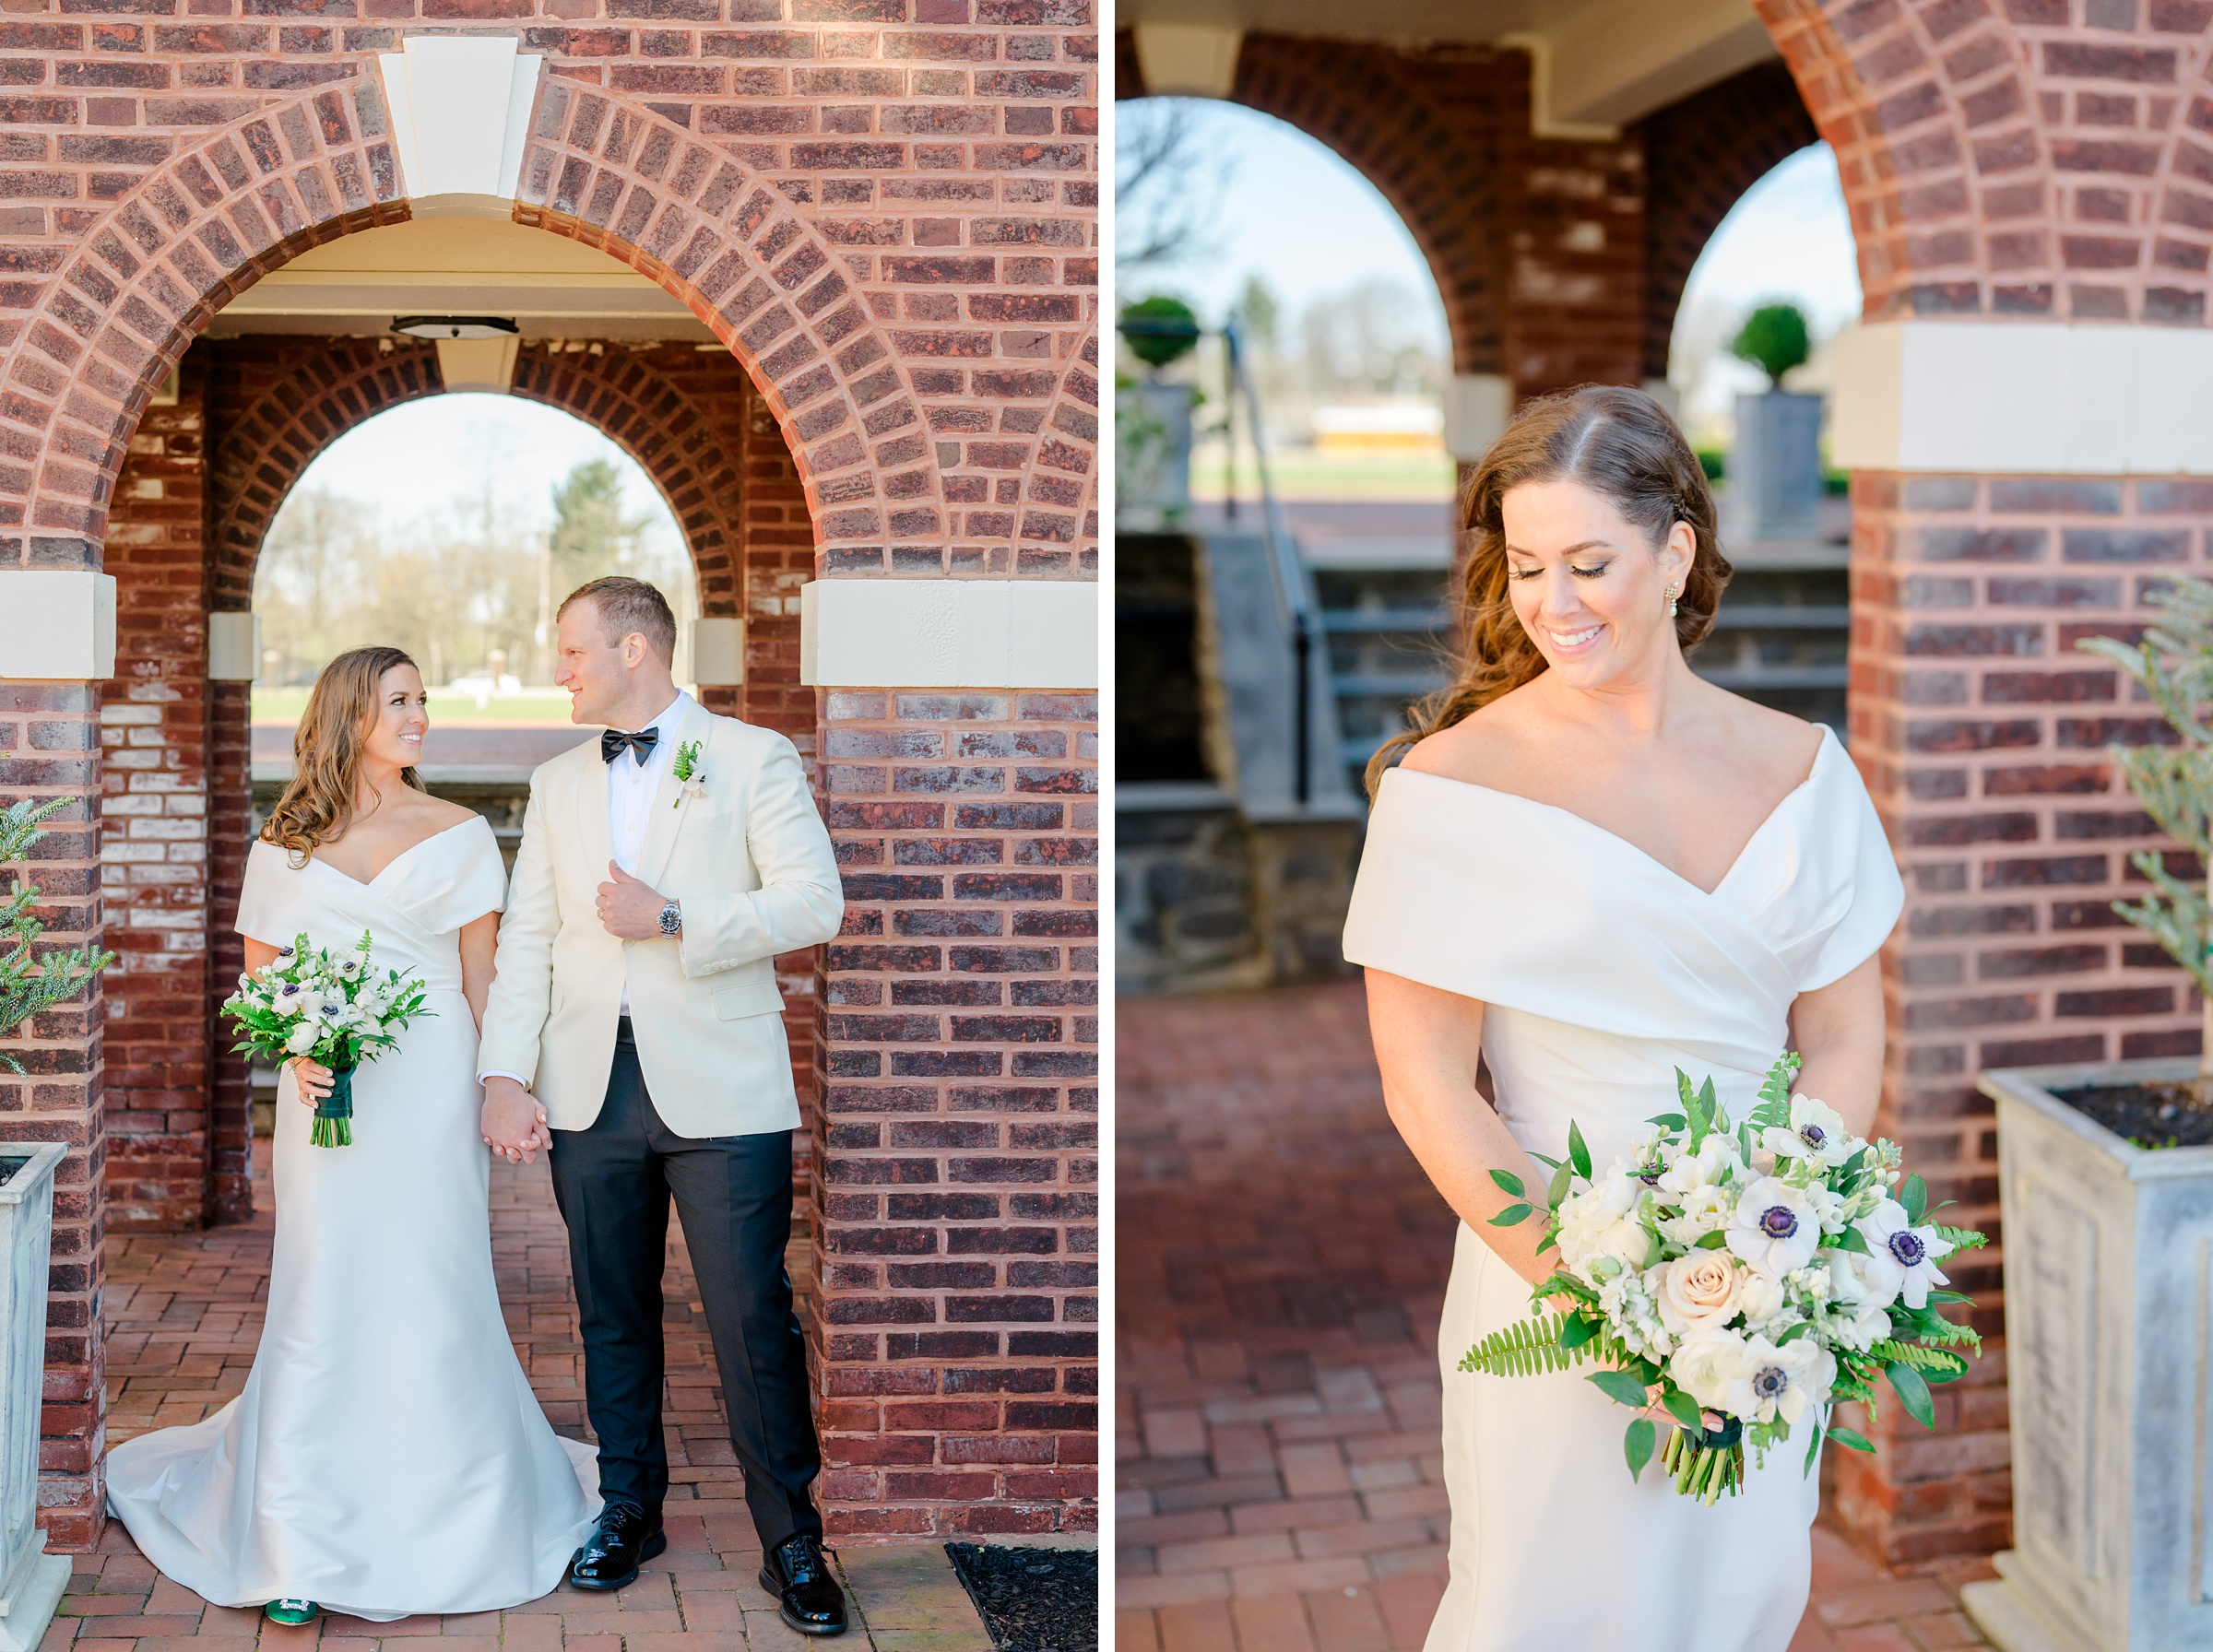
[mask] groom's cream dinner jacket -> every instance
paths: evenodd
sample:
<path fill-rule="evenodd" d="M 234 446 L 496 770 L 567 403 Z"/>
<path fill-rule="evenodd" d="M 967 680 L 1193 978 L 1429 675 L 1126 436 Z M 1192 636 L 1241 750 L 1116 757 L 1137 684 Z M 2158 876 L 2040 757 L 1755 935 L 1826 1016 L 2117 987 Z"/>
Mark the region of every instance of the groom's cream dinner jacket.
<path fill-rule="evenodd" d="M 681 908 L 681 938 L 620 941 L 601 926 L 595 902 L 613 859 L 607 767 L 593 738 L 535 770 L 522 839 L 498 939 L 497 973 L 483 1021 L 478 1072 L 525 1075 L 554 1129 L 587 1128 L 604 1103 L 625 981 L 641 1067 L 655 1110 L 672 1131 L 691 1139 L 789 1129 L 799 1122 L 773 958 L 833 938 L 843 922 L 839 870 L 794 746 L 782 735 L 709 713 L 686 696 L 659 729 L 671 755 L 680 744 L 698 741 L 700 792 L 688 796 L 668 763 L 653 803 L 636 877 Z"/>

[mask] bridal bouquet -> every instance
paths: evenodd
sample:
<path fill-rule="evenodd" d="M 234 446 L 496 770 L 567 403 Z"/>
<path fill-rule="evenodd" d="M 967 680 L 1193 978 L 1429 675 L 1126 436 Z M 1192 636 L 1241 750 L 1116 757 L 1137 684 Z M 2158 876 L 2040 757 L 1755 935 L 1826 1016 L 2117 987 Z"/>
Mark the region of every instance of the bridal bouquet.
<path fill-rule="evenodd" d="M 1504 1375 L 1558 1371 L 1594 1360 L 1593 1385 L 1639 1414 L 1627 1426 L 1624 1454 L 1636 1479 L 1657 1446 L 1656 1412 L 1673 1421 L 1660 1460 L 1679 1493 L 1712 1502 L 1741 1488 L 1746 1440 L 1761 1459 L 1809 1411 L 1816 1413 L 1805 1463 L 1811 1473 L 1830 1406 L 1845 1400 L 1874 1407 L 1877 1379 L 1887 1379 L 1909 1415 L 1933 1427 L 1931 1385 L 1958 1379 L 1981 1344 L 1974 1330 L 1944 1318 L 1937 1304 L 1969 1299 L 1949 1290 L 1937 1264 L 1954 1251 L 1982 1245 L 1982 1233 L 1933 1222 L 1921 1176 L 1900 1178 L 1896 1143 L 1856 1139 L 1829 1106 L 1791 1090 L 1799 1058 L 1788 1055 L 1770 1070 L 1748 1119 L 1733 1126 L 1709 1081 L 1697 1092 L 1678 1069 L 1681 1112 L 1651 1119 L 1654 1130 L 1600 1174 L 1572 1124 L 1566 1162 L 1536 1156 L 1552 1170 L 1541 1250 L 1557 1247 L 1558 1268 L 1535 1288 L 1533 1319 L 1486 1337 L 1461 1361 L 1460 1370 Z M 1540 1218 L 1520 1178 L 1494 1169 L 1491 1178 L 1517 1202 L 1491 1220 L 1503 1227 Z M 1827 1436 L 1858 1451 L 1875 1449 L 1859 1433 L 1828 1422 Z"/>
<path fill-rule="evenodd" d="M 243 1035 L 235 1051 L 254 1054 L 278 1064 L 302 1056 L 329 1068 L 334 1075 L 330 1092 L 316 1104 L 309 1139 L 318 1147 L 351 1145 L 352 1077 L 359 1065 L 396 1045 L 396 1034 L 416 1017 L 434 1014 L 424 1008 L 428 987 L 421 978 L 388 970 L 380 981 L 370 969 L 373 938 L 365 930 L 354 949 L 340 955 L 311 948 L 303 933 L 262 970 L 239 976 L 238 990 L 221 1006 Z"/>

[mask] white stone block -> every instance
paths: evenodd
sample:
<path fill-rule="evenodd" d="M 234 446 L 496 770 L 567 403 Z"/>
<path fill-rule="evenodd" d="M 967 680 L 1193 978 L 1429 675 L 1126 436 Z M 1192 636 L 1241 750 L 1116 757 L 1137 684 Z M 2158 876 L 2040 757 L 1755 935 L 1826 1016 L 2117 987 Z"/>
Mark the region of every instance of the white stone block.
<path fill-rule="evenodd" d="M 1489 373 L 1454 374 L 1446 387 L 1444 406 L 1445 442 L 1448 453 L 1458 461 L 1469 463 L 1479 461 L 1506 429 L 1512 412 L 1512 385 L 1505 375 Z"/>
<path fill-rule="evenodd" d="M 1133 23 L 1133 42 L 1147 96 L 1192 96 L 1227 100 L 1232 94 L 1242 37 L 1240 29 L 1213 25 L 1139 21 Z"/>
<path fill-rule="evenodd" d="M 400 53 L 379 54 L 404 183 L 420 216 L 435 216 L 441 204 L 451 213 L 506 218 L 516 189 L 542 58 L 519 54 L 515 36 L 439 36 L 409 37 Z"/>
<path fill-rule="evenodd" d="M 1098 685 L 1098 587 L 1095 582 L 857 579 L 811 582 L 801 591 L 801 683 L 820 687 L 1095 689 Z"/>
<path fill-rule="evenodd" d="M 87 570 L 0 570 L 0 678 L 65 680 L 106 679 L 113 675 L 116 631 L 116 584 L 112 576 Z"/>
<path fill-rule="evenodd" d="M 739 685 L 745 681 L 745 635 L 743 620 L 728 617 L 704 617 L 691 622 L 691 658 L 693 681 L 699 685 Z"/>

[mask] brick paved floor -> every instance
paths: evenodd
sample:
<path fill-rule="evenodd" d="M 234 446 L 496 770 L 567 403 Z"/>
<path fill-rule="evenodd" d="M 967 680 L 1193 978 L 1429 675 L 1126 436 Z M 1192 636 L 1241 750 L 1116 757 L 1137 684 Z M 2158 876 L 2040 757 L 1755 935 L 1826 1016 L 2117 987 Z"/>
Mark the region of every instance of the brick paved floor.
<path fill-rule="evenodd" d="M 415 1618 L 382 1624 L 337 1616 L 298 1630 L 268 1625 L 256 1611 L 215 1607 L 154 1572 L 119 1524 L 111 1522 L 98 1553 L 75 1557 L 75 1578 L 41 1652 L 248 1652 L 252 1648 L 369 1652 L 380 1643 L 397 1649 L 432 1635 L 460 1652 L 698 1652 L 820 1646 L 785 1628 L 755 1576 L 762 1560 L 721 1414 L 703 1320 L 680 1237 L 672 1223 L 667 1324 L 672 1493 L 665 1512 L 671 1548 L 613 1599 L 568 1588 L 507 1612 Z M 271 1233 L 265 1140 L 257 1143 L 257 1220 L 200 1234 L 111 1240 L 107 1297 L 111 1441 L 206 1415 L 242 1388 L 261 1333 Z M 586 1438 L 566 1245 L 544 1163 L 493 1168 L 494 1255 L 510 1335 L 556 1430 Z M 838 1555 L 854 1610 L 855 1628 L 833 1646 L 895 1652 L 990 1652 L 990 1641 L 940 1546 L 847 1546 Z M 794 1246 L 795 1279 L 806 1253 Z"/>
<path fill-rule="evenodd" d="M 1441 1593 L 1447 1515 L 1437 1434 L 1440 1391 L 1434 1340 L 1455 1225 L 1385 1115 L 1356 984 L 1258 993 L 1123 999 L 1118 1009 L 1118 1652 L 1384 1652 L 1420 1646 Z M 1828 1529 L 1817 1530 L 1815 1599 L 1790 1652 L 1922 1652 L 1984 1645 L 1957 1610 L 1958 1585 L 1991 1574 L 1979 1560 L 1923 1578 L 1882 1573 Z"/>

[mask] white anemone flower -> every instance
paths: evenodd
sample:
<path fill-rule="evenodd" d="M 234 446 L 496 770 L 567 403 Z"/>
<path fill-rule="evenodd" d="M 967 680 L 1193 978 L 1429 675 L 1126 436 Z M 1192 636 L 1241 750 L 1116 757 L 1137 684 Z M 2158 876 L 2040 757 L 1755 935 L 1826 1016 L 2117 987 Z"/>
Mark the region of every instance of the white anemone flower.
<path fill-rule="evenodd" d="M 302 1015 L 308 1009 L 312 996 L 296 983 L 288 982 L 278 987 L 272 999 L 271 1007 L 278 1014 L 290 1017 Z"/>
<path fill-rule="evenodd" d="M 1728 1248 L 1750 1265 L 1763 1269 L 1778 1279 L 1810 1261 L 1818 1246 L 1820 1229 L 1816 1211 L 1805 1190 L 1769 1175 L 1757 1180 L 1742 1193 L 1727 1233 Z"/>
<path fill-rule="evenodd" d="M 1855 1224 L 1868 1245 L 1868 1254 L 1855 1257 L 1856 1266 L 1871 1294 L 1887 1304 L 1901 1298 L 1909 1308 L 1925 1308 L 1930 1287 L 1950 1282 L 1935 1264 L 1955 1248 L 1931 1225 L 1913 1226 L 1901 1204 L 1887 1198 L 1868 1215 Z"/>
<path fill-rule="evenodd" d="M 1817 1099 L 1798 1092 L 1791 1097 L 1789 1129 L 1769 1128 L 1762 1132 L 1761 1145 L 1782 1159 L 1805 1159 L 1828 1169 L 1842 1164 L 1860 1145 L 1838 1113 Z"/>
<path fill-rule="evenodd" d="M 1836 1375 L 1835 1358 L 1812 1336 L 1802 1336 L 1780 1346 L 1757 1337 L 1748 1339 L 1722 1409 L 1749 1422 L 1766 1422 L 1779 1417 L 1793 1427 L 1805 1411 L 1826 1404 Z"/>

